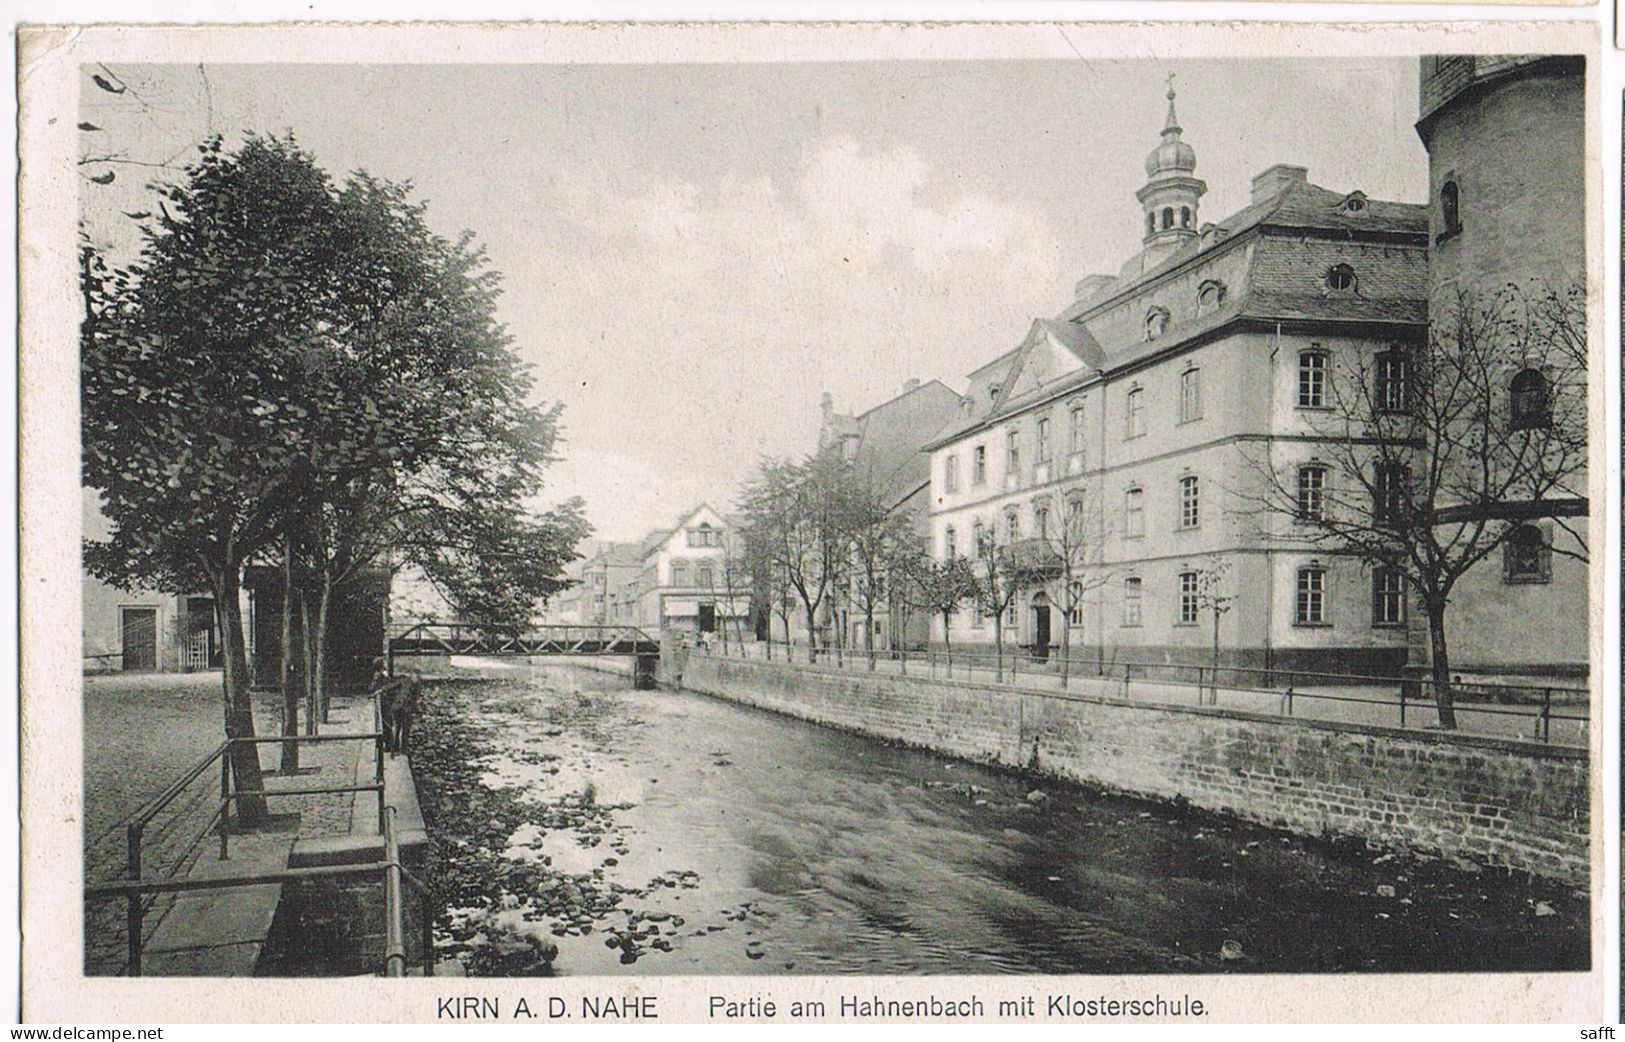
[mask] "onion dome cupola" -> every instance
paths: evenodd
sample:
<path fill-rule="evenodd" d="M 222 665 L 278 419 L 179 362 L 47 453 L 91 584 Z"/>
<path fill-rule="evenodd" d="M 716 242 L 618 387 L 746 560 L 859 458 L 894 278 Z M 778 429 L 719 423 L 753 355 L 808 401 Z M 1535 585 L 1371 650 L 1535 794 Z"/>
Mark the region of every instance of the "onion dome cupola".
<path fill-rule="evenodd" d="M 1167 95 L 1168 109 L 1161 142 L 1148 155 L 1145 164 L 1148 181 L 1136 192 L 1143 209 L 1143 240 L 1149 252 L 1154 251 L 1165 255 L 1197 237 L 1200 224 L 1198 214 L 1199 199 L 1206 191 L 1206 183 L 1195 177 L 1196 157 L 1193 147 L 1181 139 L 1182 130 L 1175 111 L 1175 95 L 1170 74 Z"/>

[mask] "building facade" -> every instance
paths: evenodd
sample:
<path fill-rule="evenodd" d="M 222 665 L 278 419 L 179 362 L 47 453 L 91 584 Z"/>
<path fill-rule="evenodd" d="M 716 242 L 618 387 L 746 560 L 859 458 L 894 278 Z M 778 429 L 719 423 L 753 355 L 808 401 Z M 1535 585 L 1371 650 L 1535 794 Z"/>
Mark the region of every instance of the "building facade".
<path fill-rule="evenodd" d="M 1537 332 L 1519 346 L 1520 360 L 1505 367 L 1496 422 L 1523 424 L 1528 419 L 1512 415 L 1525 401 L 1534 401 L 1534 432 L 1568 394 L 1585 403 L 1584 364 L 1564 364 L 1565 349 L 1583 350 L 1586 282 L 1585 59 L 1576 56 L 1445 55 L 1421 59 L 1419 135 L 1428 153 L 1430 188 L 1429 224 L 1430 316 L 1436 327 L 1449 324 L 1460 307 L 1505 306 L 1520 315 L 1547 305 L 1571 305 L 1582 338 L 1578 345 L 1557 343 Z M 1582 469 L 1567 476 L 1535 503 L 1514 495 L 1486 510 L 1493 522 L 1515 526 L 1504 546 L 1458 581 L 1447 614 L 1453 673 L 1527 679 L 1586 675 L 1588 659 L 1587 473 Z"/>
<path fill-rule="evenodd" d="M 652 532 L 641 545 L 640 570 L 634 586 L 627 593 L 635 596 L 638 610 L 637 624 L 654 633 L 720 634 L 725 630 L 730 640 L 746 632 L 750 626 L 749 584 L 734 544 L 734 530 L 726 518 L 704 503 L 687 512 L 673 528 Z"/>
<path fill-rule="evenodd" d="M 857 415 L 835 412 L 832 395 L 823 395 L 818 451 L 836 453 L 876 492 L 888 512 L 907 518 L 921 545 L 929 545 L 929 459 L 922 447 L 960 417 L 964 403 L 960 395 L 940 381 L 907 380 L 898 395 Z M 869 619 L 857 587 L 862 577 L 855 566 L 820 608 L 820 646 L 832 646 L 838 636 L 847 648 L 867 648 Z M 894 589 L 873 612 L 874 645 L 878 650 L 925 647 L 931 635 L 928 614 L 911 610 Z M 804 613 L 794 611 L 773 613 L 770 620 L 775 640 L 805 644 L 807 637 Z"/>
<path fill-rule="evenodd" d="M 1054 318 L 1035 320 L 1021 344 L 972 374 L 965 415 L 955 429 L 931 443 L 930 521 L 935 555 L 970 557 L 978 568 L 1026 574 L 1003 615 L 1003 644 L 1043 658 L 1065 645 L 1073 658 L 1102 664 L 1191 662 L 1283 669 L 1392 673 L 1407 661 L 1407 604 L 1384 574 L 1297 537 L 1290 519 L 1266 507 L 1259 487 L 1262 473 L 1317 471 L 1332 368 L 1411 349 L 1426 337 L 1427 208 L 1314 186 L 1303 167 L 1275 164 L 1253 179 L 1250 206 L 1217 222 L 1203 223 L 1195 150 L 1183 139 L 1171 92 L 1162 138 L 1146 159 L 1147 181 L 1137 194 L 1143 248 L 1114 274 L 1080 280 L 1074 302 Z M 985 650 L 995 643 L 991 608 L 964 605 L 938 639 Z"/>

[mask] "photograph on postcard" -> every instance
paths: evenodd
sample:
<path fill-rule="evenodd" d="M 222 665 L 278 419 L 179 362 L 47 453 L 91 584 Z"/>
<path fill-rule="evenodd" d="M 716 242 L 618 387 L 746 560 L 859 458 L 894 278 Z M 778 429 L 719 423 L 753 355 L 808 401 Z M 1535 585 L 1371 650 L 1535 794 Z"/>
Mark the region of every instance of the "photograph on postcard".
<path fill-rule="evenodd" d="M 98 58 L 79 61 L 71 168 L 27 174 L 75 181 L 74 297 L 53 336 L 77 346 L 81 662 L 78 685 L 84 977 L 1144 975 L 1589 972 L 1593 954 L 1592 434 L 1587 52 L 1480 53 L 1466 33 L 1457 49 L 906 60 L 374 62 Z"/>

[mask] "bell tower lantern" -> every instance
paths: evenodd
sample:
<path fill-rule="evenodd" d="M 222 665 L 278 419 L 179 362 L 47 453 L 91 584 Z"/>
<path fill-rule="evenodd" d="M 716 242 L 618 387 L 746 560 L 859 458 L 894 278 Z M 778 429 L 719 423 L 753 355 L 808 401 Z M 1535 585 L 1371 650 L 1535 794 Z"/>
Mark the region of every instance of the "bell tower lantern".
<path fill-rule="evenodd" d="M 1143 240 L 1147 263 L 1154 264 L 1198 236 L 1198 209 L 1200 197 L 1206 192 L 1206 183 L 1194 176 L 1196 157 L 1192 146 L 1181 140 L 1182 129 L 1175 113 L 1175 93 L 1170 73 L 1167 93 L 1168 107 L 1165 125 L 1161 133 L 1162 140 L 1146 159 L 1147 182 L 1136 192 L 1143 209 Z"/>

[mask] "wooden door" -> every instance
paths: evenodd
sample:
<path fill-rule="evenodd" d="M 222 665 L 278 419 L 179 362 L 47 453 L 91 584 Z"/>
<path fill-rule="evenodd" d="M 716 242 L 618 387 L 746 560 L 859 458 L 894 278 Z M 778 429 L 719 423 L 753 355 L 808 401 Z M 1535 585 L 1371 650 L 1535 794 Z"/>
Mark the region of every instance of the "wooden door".
<path fill-rule="evenodd" d="M 157 613 L 155 608 L 121 608 L 122 668 L 127 671 L 151 671 L 156 669 L 157 633 Z"/>

